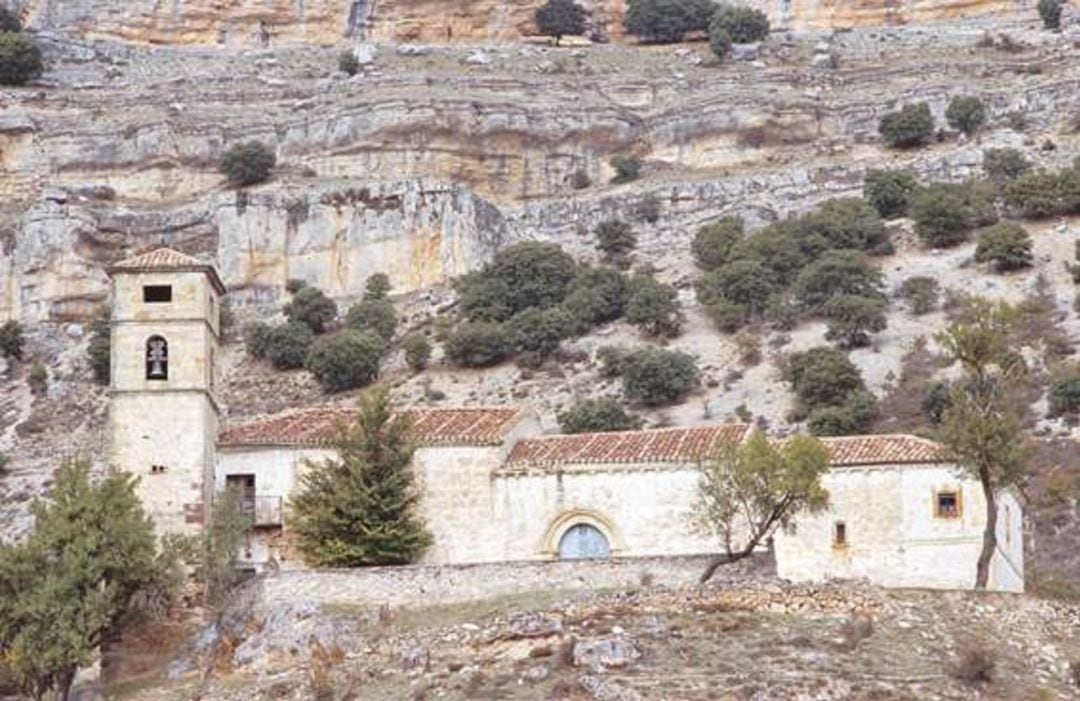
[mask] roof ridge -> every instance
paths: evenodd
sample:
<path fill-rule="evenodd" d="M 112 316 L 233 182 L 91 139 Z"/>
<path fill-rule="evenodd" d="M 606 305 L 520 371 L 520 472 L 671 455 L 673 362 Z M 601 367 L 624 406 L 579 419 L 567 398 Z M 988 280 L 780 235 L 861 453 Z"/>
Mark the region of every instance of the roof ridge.
<path fill-rule="evenodd" d="M 530 437 L 522 440 L 534 441 L 561 439 L 572 437 L 576 438 L 617 435 L 623 436 L 648 434 L 653 435 L 666 432 L 685 432 L 693 430 L 710 430 L 736 428 L 740 427 L 747 429 L 753 428 L 754 424 L 746 422 L 727 422 L 723 423 L 711 424 L 693 426 L 645 428 L 629 430 L 595 431 L 576 433 L 550 433 Z"/>

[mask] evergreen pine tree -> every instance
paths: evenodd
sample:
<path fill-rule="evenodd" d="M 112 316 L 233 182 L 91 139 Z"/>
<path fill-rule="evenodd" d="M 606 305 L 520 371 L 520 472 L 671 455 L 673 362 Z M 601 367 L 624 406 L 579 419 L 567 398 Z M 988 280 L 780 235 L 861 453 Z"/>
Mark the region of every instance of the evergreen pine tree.
<path fill-rule="evenodd" d="M 96 484 L 91 483 L 88 463 L 79 460 L 59 467 L 49 501 L 36 501 L 32 506 L 36 529 L 24 543 L 0 546 L 0 655 L 25 693 L 39 699 L 51 692 L 66 700 L 77 669 L 89 665 L 106 635 L 120 627 L 134 602 L 161 603 L 161 594 L 169 595 L 178 573 L 169 547 L 158 553 L 152 523 L 144 512 L 135 491 L 135 479 L 129 475 L 114 475 Z"/>
<path fill-rule="evenodd" d="M 388 392 L 383 387 L 363 395 L 356 420 L 351 426 L 340 425 L 333 445 L 338 456 L 316 463 L 308 463 L 308 469 L 301 477 L 301 490 L 290 502 L 292 525 L 301 552 L 309 565 L 339 567 L 404 564 L 414 560 L 433 540 L 416 511 L 420 496 L 414 481 L 411 462 L 415 449 L 408 435 L 408 420 L 391 415 Z"/>

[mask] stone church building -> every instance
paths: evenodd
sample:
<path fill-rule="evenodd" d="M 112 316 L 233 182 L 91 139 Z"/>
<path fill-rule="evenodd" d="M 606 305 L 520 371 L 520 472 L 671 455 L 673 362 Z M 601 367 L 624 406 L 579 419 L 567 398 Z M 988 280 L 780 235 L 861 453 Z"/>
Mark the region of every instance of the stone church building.
<path fill-rule="evenodd" d="M 421 512 L 435 539 L 423 562 L 433 564 L 706 554 L 718 551 L 716 541 L 694 530 L 691 517 L 699 478 L 697 465 L 752 434 L 752 425 L 733 424 L 574 435 L 543 435 L 537 416 L 523 406 L 406 409 L 417 449 L 413 463 L 422 488 Z M 246 422 L 222 425 L 217 376 L 220 300 L 226 290 L 213 267 L 172 250 L 160 249 L 113 264 L 111 451 L 112 464 L 140 476 L 140 497 L 161 532 L 196 532 L 202 525 L 215 492 L 231 486 L 239 489 L 255 527 L 242 557 L 255 569 L 304 567 L 289 545 L 288 500 L 306 463 L 334 455 L 329 443 L 338 422 L 349 419 L 353 409 L 338 406 L 300 409 Z M 971 588 L 985 520 L 980 484 L 960 473 L 939 444 L 909 435 L 825 438 L 833 463 L 823 482 L 830 495 L 830 508 L 821 514 L 799 517 L 795 532 L 776 534 L 774 546 L 778 576 L 794 580 L 864 578 L 887 587 Z M 992 563 L 991 588 L 1005 591 L 1023 591 L 1022 506 L 1015 493 L 999 494 L 998 549 Z"/>

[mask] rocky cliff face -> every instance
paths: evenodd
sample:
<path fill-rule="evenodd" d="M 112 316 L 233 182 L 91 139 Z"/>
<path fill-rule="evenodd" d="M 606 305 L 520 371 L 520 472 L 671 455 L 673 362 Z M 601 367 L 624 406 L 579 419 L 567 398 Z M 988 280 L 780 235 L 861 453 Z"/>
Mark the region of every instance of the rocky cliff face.
<path fill-rule="evenodd" d="M 134 250 L 164 244 L 216 258 L 238 302 L 274 302 L 288 277 L 305 277 L 345 299 L 358 293 L 370 272 L 386 269 L 399 293 L 421 289 L 472 268 L 501 243 L 526 238 L 551 238 L 584 255 L 593 255 L 591 242 L 580 235 L 605 217 L 631 216 L 646 199 L 657 203 L 662 217 L 639 232 L 642 252 L 668 263 L 685 261 L 689 229 L 721 213 L 740 213 L 754 225 L 860 188 L 863 170 L 881 165 L 883 156 L 873 145 L 880 116 L 899 102 L 928 100 L 940 120 L 948 99 L 976 69 L 984 78 L 977 87 L 998 124 L 1011 114 L 1023 115 L 1028 129 L 1053 129 L 1080 104 L 1079 77 L 1055 42 L 1019 55 L 975 48 L 982 26 L 906 34 L 901 46 L 894 32 L 839 34 L 831 44 L 847 64 L 838 71 L 808 67 L 810 43 L 777 37 L 757 61 L 709 65 L 702 47 L 556 49 L 511 45 L 489 50 L 432 48 L 417 55 L 380 44 L 362 74 L 350 79 L 336 72 L 337 51 L 302 46 L 261 51 L 132 47 L 124 44 L 59 40 L 45 35 L 51 68 L 44 87 L 10 90 L 2 98 L 9 108 L 0 118 L 0 160 L 8 176 L 0 179 L 0 229 L 7 243 L 0 255 L 0 311 L 27 320 L 84 318 L 105 297 L 104 265 Z M 276 149 L 280 166 L 272 182 L 240 193 L 224 187 L 215 162 L 228 144 L 258 138 Z M 978 170 L 983 146 L 1018 142 L 1022 135 L 1006 132 L 969 144 L 885 156 L 928 177 L 961 178 Z M 632 152 L 646 160 L 646 179 L 612 188 L 609 157 Z M 581 174 L 594 184 L 583 190 L 572 186 Z M 894 63 L 884 86 L 882 61 Z"/>
<path fill-rule="evenodd" d="M 535 34 L 532 17 L 541 0 L 273 0 L 255 5 L 241 0 L 61 0 L 21 0 L 33 27 L 77 32 L 89 38 L 109 38 L 148 44 L 220 44 L 232 46 L 257 45 L 264 40 L 332 44 L 346 37 L 359 36 L 382 41 L 486 41 L 514 39 Z M 1006 15 L 1033 5 L 1022 0 L 753 0 L 745 3 L 765 10 L 776 27 L 804 30 L 909 24 L 950 20 L 979 15 Z M 606 36 L 620 38 L 626 0 L 585 0 L 584 5 L 592 12 L 594 27 Z"/>

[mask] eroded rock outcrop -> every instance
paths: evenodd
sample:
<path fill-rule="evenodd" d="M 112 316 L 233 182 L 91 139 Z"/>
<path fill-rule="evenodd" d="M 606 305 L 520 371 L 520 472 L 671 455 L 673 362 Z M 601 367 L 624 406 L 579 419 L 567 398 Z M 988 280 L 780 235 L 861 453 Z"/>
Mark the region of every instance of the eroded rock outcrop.
<path fill-rule="evenodd" d="M 238 0 L 191 0 L 167 2 L 156 0 L 23 0 L 24 12 L 34 27 L 75 31 L 85 36 L 154 44 L 196 44 L 255 45 L 279 41 L 329 45 L 351 36 L 398 41 L 490 41 L 515 39 L 536 34 L 532 16 L 542 0 L 276 0 L 254 4 Z M 925 23 L 979 15 L 1002 15 L 1032 9 L 1020 0 L 861 0 L 752 0 L 743 4 L 760 7 L 769 14 L 774 26 L 795 29 L 823 29 Z M 605 37 L 621 39 L 626 0 L 585 0 L 583 4 L 592 12 L 594 29 Z"/>

